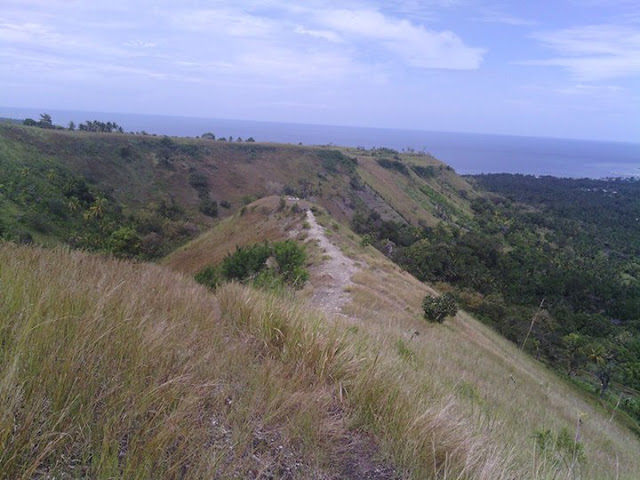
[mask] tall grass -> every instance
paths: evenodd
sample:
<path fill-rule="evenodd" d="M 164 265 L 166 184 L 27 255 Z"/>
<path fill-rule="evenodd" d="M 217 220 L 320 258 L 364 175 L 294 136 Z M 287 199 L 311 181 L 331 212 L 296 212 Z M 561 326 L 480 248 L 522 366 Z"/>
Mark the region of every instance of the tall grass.
<path fill-rule="evenodd" d="M 320 445 L 314 425 L 327 415 L 323 410 L 330 399 L 321 380 L 332 373 L 327 366 L 335 351 L 330 342 L 318 352 L 317 368 L 297 370 L 269 353 L 289 327 L 282 322 L 277 331 L 257 324 L 247 325 L 221 317 L 216 298 L 191 280 L 159 267 L 126 263 L 62 250 L 47 251 L 4 245 L 0 246 L 0 475 L 6 479 L 39 477 L 150 478 L 256 477 L 262 471 L 288 469 L 301 479 L 313 474 L 323 453 L 305 445 Z"/>
<path fill-rule="evenodd" d="M 47 251 L 4 244 L 0 250 L 0 478 L 358 478 L 366 475 L 353 464 L 379 466 L 408 479 L 594 478 L 636 478 L 638 463 L 633 454 L 638 443 L 530 361 L 521 360 L 516 350 L 466 316 L 436 327 L 422 325 L 409 308 L 399 311 L 395 306 L 422 296 L 403 273 L 371 258 L 372 270 L 355 279 L 353 308 L 367 317 L 327 319 L 298 302 L 233 284 L 222 286 L 214 296 L 188 278 L 157 266 L 132 264 L 60 249 Z M 575 428 L 575 410 L 585 411 L 582 433 L 585 461 L 575 466 L 551 446 L 548 452 L 536 451 L 536 430 L 558 434 L 562 427 Z M 381 296 L 368 290 L 374 273 L 393 294 L 367 311 L 367 299 Z M 406 335 L 409 329 L 420 329 L 419 337 Z M 516 378 L 518 387 L 512 389 L 509 372 Z M 516 363 L 509 366 L 505 354 Z"/>

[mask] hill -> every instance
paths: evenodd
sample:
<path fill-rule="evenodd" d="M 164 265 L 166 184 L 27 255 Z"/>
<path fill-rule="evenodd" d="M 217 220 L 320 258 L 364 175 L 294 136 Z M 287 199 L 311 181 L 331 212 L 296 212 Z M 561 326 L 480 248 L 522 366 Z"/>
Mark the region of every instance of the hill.
<path fill-rule="evenodd" d="M 472 194 L 471 188 L 445 165 L 426 155 L 402 155 L 387 149 L 368 151 L 348 149 L 192 139 L 58 130 L 0 124 L 0 167 L 2 174 L 0 185 L 0 230 L 9 239 L 50 244 L 61 242 L 92 249 L 112 250 L 120 248 L 120 254 L 151 258 L 161 256 L 214 223 L 216 218 L 231 215 L 256 198 L 272 195 L 290 195 L 309 199 L 324 207 L 339 221 L 349 220 L 356 211 L 376 211 L 383 219 L 415 224 L 434 225 L 438 218 L 448 218 L 463 222 L 470 216 L 469 202 L 460 196 L 460 192 Z M 110 242 L 105 240 L 123 226 L 129 228 L 129 244 L 123 249 L 117 238 Z"/>
<path fill-rule="evenodd" d="M 348 299 L 338 314 L 327 317 L 313 308 L 315 289 L 322 288 L 327 252 L 314 241 L 309 241 L 310 284 L 294 296 L 269 293 L 231 283 L 211 293 L 183 275 L 155 265 L 129 263 L 60 249 L 48 250 L 4 244 L 0 248 L 0 282 L 3 287 L 2 318 L 3 346 L 2 390 L 1 465 L 4 478 L 54 476 L 170 478 L 232 477 L 329 478 L 558 478 L 634 478 L 640 469 L 636 454 L 639 440 L 568 384 L 464 312 L 443 325 L 425 323 L 420 314 L 420 302 L 429 289 L 343 227 L 334 227 L 330 216 L 316 209 L 324 237 L 352 260 L 357 269 L 347 287 Z M 304 239 L 304 216 L 289 205 L 278 221 L 283 231 L 300 226 L 295 238 Z M 278 204 L 256 203 L 253 221 L 234 225 L 240 237 L 257 222 L 260 214 L 273 223 Z M 222 224 L 207 234 L 213 258 L 224 254 L 215 248 L 231 226 Z"/>
<path fill-rule="evenodd" d="M 163 263 L 173 269 L 193 273 L 208 264 L 218 262 L 232 251 L 231 239 L 243 239 L 242 245 L 249 245 L 255 232 L 269 231 L 273 240 L 296 238 L 307 245 L 311 278 L 309 284 L 296 294 L 296 298 L 329 313 L 335 325 L 357 334 L 358 339 L 369 338 L 377 354 L 392 362 L 383 368 L 394 373 L 401 385 L 396 385 L 399 395 L 411 399 L 409 409 L 417 415 L 423 407 L 434 428 L 441 421 L 448 423 L 445 436 L 463 426 L 470 429 L 454 442 L 479 440 L 483 445 L 492 445 L 496 470 L 466 472 L 469 478 L 507 478 L 515 472 L 516 478 L 551 478 L 556 475 L 580 478 L 613 478 L 615 466 L 606 462 L 612 453 L 596 458 L 607 443 L 622 435 L 626 442 L 638 443 L 638 438 L 611 420 L 621 415 L 602 406 L 525 354 L 519 349 L 464 312 L 441 328 L 427 324 L 421 316 L 421 302 L 425 295 L 436 293 L 395 265 L 371 246 L 363 246 L 359 237 L 345 227 L 337 224 L 328 213 L 312 207 L 311 215 L 324 225 L 323 236 L 340 250 L 331 252 L 310 233 L 309 216 L 297 214 L 298 203 L 292 198 L 284 209 L 273 199 L 264 199 L 249 207 L 248 213 L 220 224 L 168 257 Z M 558 440 L 563 434 L 571 446 L 577 437 L 585 454 L 576 465 L 572 453 L 556 451 L 548 456 L 536 451 L 545 435 Z M 336 271 L 347 269 L 349 261 L 355 268 L 346 284 L 342 283 L 337 272 L 324 268 L 335 256 L 347 256 L 340 261 Z M 328 285 L 346 291 L 337 309 L 326 302 Z M 412 435 L 401 433 L 387 448 L 396 449 Z M 633 478 L 640 469 L 629 456 L 628 478 Z M 380 432 L 382 445 L 386 440 L 383 428 Z M 258 232 L 255 241 L 262 238 Z"/>
<path fill-rule="evenodd" d="M 9 294 L 4 304 L 1 355 L 14 362 L 1 369 L 6 421 L 0 435 L 7 475 L 44 476 L 215 476 L 316 478 L 637 478 L 637 424 L 625 414 L 637 408 L 634 300 L 634 223 L 605 222 L 602 230 L 595 215 L 582 216 L 567 203 L 545 200 L 572 186 L 531 185 L 519 193 L 519 180 L 462 178 L 432 157 L 383 149 L 366 150 L 67 131 L 0 125 L 0 236 L 14 242 L 72 246 L 139 260 L 157 259 L 161 265 L 136 264 L 58 249 L 46 251 L 3 243 L 2 289 Z M 208 265 L 218 265 L 241 247 L 287 240 L 306 246 L 309 281 L 299 290 L 257 291 L 249 285 L 223 285 L 210 294 L 189 278 Z M 426 324 L 421 314 L 421 299 L 437 292 L 422 280 L 455 295 L 459 304 L 485 322 L 485 326 L 463 312 L 443 325 Z M 619 218 L 627 218 L 634 206 L 606 193 Z M 603 212 L 603 199 L 591 195 L 592 211 Z M 623 193 L 634 199 L 638 189 L 628 182 Z M 96 380 L 77 373 L 86 363 Z M 137 414 L 121 420 L 124 404 Z M 49 382 L 41 387 L 33 382 L 44 374 Z M 144 360 L 160 351 L 158 364 Z M 619 233 L 631 241 L 611 241 Z M 139 380 L 130 372 L 147 372 Z"/>

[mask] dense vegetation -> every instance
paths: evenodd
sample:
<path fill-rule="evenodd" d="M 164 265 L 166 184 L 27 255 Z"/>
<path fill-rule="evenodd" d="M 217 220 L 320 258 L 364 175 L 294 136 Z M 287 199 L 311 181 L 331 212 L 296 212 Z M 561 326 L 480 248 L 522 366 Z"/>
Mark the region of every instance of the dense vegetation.
<path fill-rule="evenodd" d="M 195 276 L 196 281 L 210 288 L 216 288 L 226 281 L 235 281 L 253 284 L 257 287 L 277 290 L 287 286 L 299 288 L 308 280 L 309 274 L 304 267 L 307 256 L 305 248 L 292 240 L 275 242 L 265 242 L 244 247 L 238 247 L 235 252 L 226 256 L 220 264 L 207 266 L 198 272 Z M 270 258 L 274 261 L 269 263 Z"/>
<path fill-rule="evenodd" d="M 616 403 L 640 420 L 640 404 L 637 393 L 640 388 L 640 265 L 637 259 L 640 252 L 640 182 L 632 180 L 579 180 L 517 175 L 485 175 L 474 178 L 477 185 L 488 193 L 472 201 L 474 220 L 469 229 L 443 222 L 435 228 L 418 229 L 398 222 L 382 221 L 375 212 L 360 212 L 352 218 L 352 226 L 422 281 L 443 282 L 443 288 L 454 292 L 464 307 L 539 359 L 544 360 L 585 387 Z"/>
<path fill-rule="evenodd" d="M 86 179 L 53 159 L 27 153 L 30 161 L 26 164 L 18 161 L 22 153 L 0 146 L 0 238 L 23 243 L 46 243 L 53 238 L 61 239 L 71 246 L 91 250 L 108 251 L 123 257 L 154 258 L 166 253 L 176 244 L 192 236 L 197 230 L 184 221 L 185 211 L 172 200 L 151 203 L 135 212 L 126 213 L 125 206 L 109 192 L 88 183 Z"/>

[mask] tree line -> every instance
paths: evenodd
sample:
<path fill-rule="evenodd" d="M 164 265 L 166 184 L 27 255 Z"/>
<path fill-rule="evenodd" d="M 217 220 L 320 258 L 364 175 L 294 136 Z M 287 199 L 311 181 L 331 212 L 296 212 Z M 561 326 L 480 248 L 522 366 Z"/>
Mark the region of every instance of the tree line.
<path fill-rule="evenodd" d="M 112 121 L 104 122 L 96 120 L 88 120 L 77 126 L 77 130 L 82 131 L 108 133 L 124 133 L 123 127 Z M 22 125 L 47 129 L 55 129 L 62 130 L 66 128 L 54 124 L 51 116 L 47 113 L 43 113 L 39 115 L 41 119 L 37 121 L 31 118 L 26 118 Z M 67 128 L 69 131 L 76 131 L 76 122 L 70 121 Z"/>
<path fill-rule="evenodd" d="M 473 222 L 464 228 L 444 221 L 431 229 L 383 220 L 374 212 L 362 210 L 353 215 L 352 227 L 382 251 L 390 254 L 393 260 L 421 280 L 438 283 L 442 290 L 453 294 L 460 305 L 522 348 L 604 399 L 621 400 L 621 405 L 640 422 L 640 260 L 640 181 L 627 179 L 611 180 L 579 180 L 504 174 L 476 176 L 470 180 L 486 192 L 472 202 Z"/>

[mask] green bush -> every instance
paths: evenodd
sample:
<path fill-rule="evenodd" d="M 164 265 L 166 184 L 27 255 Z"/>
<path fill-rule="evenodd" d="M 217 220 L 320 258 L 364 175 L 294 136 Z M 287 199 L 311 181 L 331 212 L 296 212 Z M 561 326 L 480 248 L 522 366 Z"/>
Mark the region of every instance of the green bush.
<path fill-rule="evenodd" d="M 202 214 L 212 217 L 216 217 L 218 214 L 218 206 L 217 202 L 207 198 L 205 198 L 200 201 L 199 205 L 199 209 Z"/>
<path fill-rule="evenodd" d="M 251 282 L 255 287 L 273 290 L 280 290 L 287 286 L 300 289 L 310 276 L 304 266 L 307 257 L 304 248 L 291 239 L 283 242 L 267 243 L 253 245 L 239 248 L 233 253 L 224 258 L 221 264 L 217 266 L 208 266 L 196 274 L 195 280 L 211 288 L 215 288 L 224 281 L 236 280 L 242 282 Z M 269 266 L 267 261 L 271 256 L 275 261 L 275 266 Z"/>
<path fill-rule="evenodd" d="M 436 176 L 436 168 L 433 166 L 423 166 L 413 165 L 411 168 L 414 170 L 417 175 L 425 179 L 432 178 Z"/>
<path fill-rule="evenodd" d="M 437 298 L 427 295 L 424 299 L 422 305 L 425 319 L 431 322 L 439 323 L 443 323 L 446 318 L 450 316 L 455 316 L 457 312 L 457 305 L 453 296 L 449 293 L 446 293 Z"/>
<path fill-rule="evenodd" d="M 226 256 L 222 263 L 221 270 L 225 279 L 232 280 L 244 281 L 260 272 L 266 266 L 266 262 L 271 254 L 271 247 L 266 243 L 245 247 L 239 247 L 233 254 Z"/>
<path fill-rule="evenodd" d="M 213 289 L 217 288 L 223 281 L 222 273 L 220 267 L 210 265 L 199 271 L 194 277 L 197 282 L 210 288 Z"/>
<path fill-rule="evenodd" d="M 194 189 L 200 193 L 202 191 L 207 192 L 209 185 L 208 179 L 206 175 L 201 172 L 195 171 L 189 174 L 189 183 Z"/>
<path fill-rule="evenodd" d="M 279 268 L 280 273 L 286 278 L 292 275 L 297 267 L 302 267 L 306 259 L 306 253 L 303 247 L 291 239 L 283 242 L 277 242 L 273 244 L 273 248 L 274 256 Z"/>
<path fill-rule="evenodd" d="M 385 158 L 381 158 L 376 160 L 378 164 L 382 167 L 386 169 L 394 170 L 404 175 L 409 175 L 409 170 L 407 166 L 398 160 L 392 160 Z"/>
<path fill-rule="evenodd" d="M 142 245 L 142 241 L 139 235 L 133 228 L 124 226 L 116 230 L 110 235 L 108 244 L 111 252 L 118 256 L 127 257 L 132 257 L 138 255 L 141 251 Z"/>
<path fill-rule="evenodd" d="M 539 429 L 534 432 L 534 436 L 537 452 L 554 466 L 558 472 L 564 471 L 568 473 L 575 471 L 577 465 L 585 461 L 584 445 L 569 432 L 566 427 L 564 427 L 556 434 L 549 429 Z"/>

